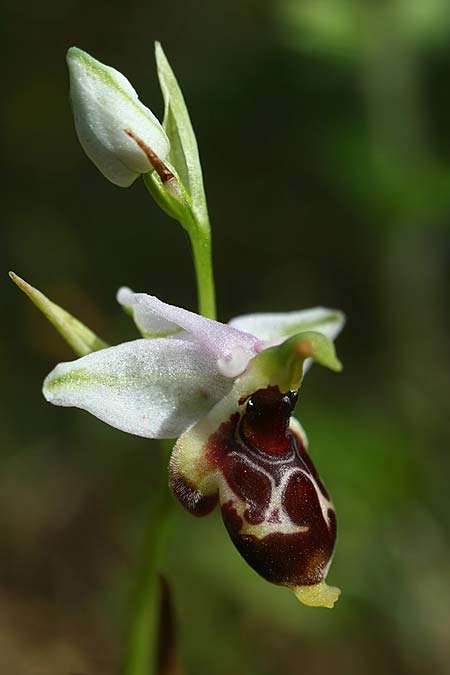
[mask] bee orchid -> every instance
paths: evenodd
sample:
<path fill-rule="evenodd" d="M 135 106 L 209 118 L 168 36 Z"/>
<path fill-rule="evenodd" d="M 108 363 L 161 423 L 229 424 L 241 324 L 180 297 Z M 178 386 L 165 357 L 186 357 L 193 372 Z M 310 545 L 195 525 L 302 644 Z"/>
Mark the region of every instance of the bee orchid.
<path fill-rule="evenodd" d="M 188 511 L 197 516 L 207 515 L 219 503 L 227 532 L 244 559 L 267 581 L 290 587 L 301 601 L 310 605 L 332 607 L 340 592 L 326 585 L 325 580 L 333 554 L 336 535 L 336 521 L 332 502 L 307 453 L 307 440 L 300 424 L 292 416 L 303 375 L 313 360 L 334 370 L 341 369 L 331 342 L 343 326 L 343 314 L 323 308 L 281 314 L 257 314 L 238 317 L 225 324 L 165 303 L 152 296 L 122 288 L 117 299 L 133 317 L 143 338 L 93 352 L 73 362 L 59 364 L 46 378 L 43 389 L 45 399 L 56 405 L 82 408 L 112 426 L 132 434 L 149 438 L 178 438 L 170 462 L 170 484 L 173 494 Z"/>
<path fill-rule="evenodd" d="M 157 70 L 165 105 L 163 125 L 140 101 L 130 82 L 121 74 L 78 49 L 70 49 L 67 56 L 76 129 L 85 152 L 104 175 L 118 186 L 129 187 L 140 173 L 149 192 L 163 210 L 182 225 L 190 239 L 196 273 L 200 315 L 163 302 L 152 296 L 121 287 L 117 300 L 131 314 L 142 338 L 109 347 L 83 324 L 11 272 L 11 278 L 41 310 L 81 358 L 57 365 L 44 381 L 43 392 L 48 402 L 61 406 L 79 407 L 121 431 L 147 438 L 177 439 L 170 459 L 169 480 L 172 493 L 189 513 L 203 517 L 219 505 L 226 529 L 239 552 L 254 570 L 271 583 L 289 587 L 305 605 L 332 607 L 341 591 L 325 584 L 336 540 L 336 520 L 333 504 L 308 454 L 306 434 L 293 415 L 302 378 L 313 360 L 336 371 L 341 369 L 332 342 L 345 323 L 341 312 L 320 308 L 288 313 L 254 314 L 237 317 L 226 324 L 215 321 L 216 312 L 209 219 L 197 143 L 182 92 L 160 44 L 155 45 Z"/>

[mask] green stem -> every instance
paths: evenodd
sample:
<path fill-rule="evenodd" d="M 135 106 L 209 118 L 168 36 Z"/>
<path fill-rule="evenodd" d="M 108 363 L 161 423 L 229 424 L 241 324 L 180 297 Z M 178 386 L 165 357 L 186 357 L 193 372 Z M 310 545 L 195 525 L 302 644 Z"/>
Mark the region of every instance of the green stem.
<path fill-rule="evenodd" d="M 160 592 L 158 575 L 161 558 L 169 526 L 171 511 L 173 500 L 168 489 L 166 477 L 166 462 L 162 460 L 158 490 L 155 498 L 151 500 L 150 509 L 140 555 L 140 568 L 137 574 L 128 644 L 123 671 L 123 675 L 157 675 L 156 671 L 159 621 Z M 165 461 L 166 452 L 162 457 Z"/>
<path fill-rule="evenodd" d="M 194 230 L 190 229 L 189 233 L 192 249 L 197 283 L 198 303 L 199 314 L 211 319 L 216 319 L 216 313 L 215 288 L 214 282 L 212 260 L 211 237 L 209 227 L 202 230 L 198 229 Z"/>
<path fill-rule="evenodd" d="M 157 675 L 157 661 L 159 616 L 161 603 L 159 577 L 159 565 L 169 524 L 171 507 L 173 501 L 168 489 L 166 477 L 166 466 L 162 466 L 159 488 L 156 497 L 156 503 L 152 501 L 140 559 L 140 569 L 137 576 L 134 605 L 123 675 Z M 208 318 L 216 319 L 215 291 L 212 260 L 210 222 L 199 224 L 191 209 L 181 208 L 178 202 L 167 202 L 168 198 L 167 194 L 163 193 L 165 199 L 161 199 L 161 186 L 152 180 L 152 174 L 148 174 L 143 178 L 147 188 L 162 208 L 181 223 L 188 233 L 192 249 L 197 285 L 199 313 Z M 167 441 L 162 444 L 168 449 L 172 447 L 173 442 Z"/>
<path fill-rule="evenodd" d="M 215 289 L 213 273 L 211 237 L 211 230 L 209 220 L 207 216 L 200 221 L 193 210 L 189 197 L 180 181 L 179 185 L 184 201 L 174 197 L 171 193 L 167 191 L 157 173 L 153 171 L 142 176 L 147 189 L 161 209 L 171 217 L 178 221 L 187 232 L 190 240 L 193 256 L 197 283 L 198 305 L 198 312 L 207 318 L 216 319 Z"/>

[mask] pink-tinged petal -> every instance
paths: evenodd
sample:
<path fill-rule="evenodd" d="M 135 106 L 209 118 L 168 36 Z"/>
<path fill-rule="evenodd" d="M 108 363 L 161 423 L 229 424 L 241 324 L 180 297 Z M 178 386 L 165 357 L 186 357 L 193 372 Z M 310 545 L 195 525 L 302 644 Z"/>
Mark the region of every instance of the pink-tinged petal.
<path fill-rule="evenodd" d="M 121 287 L 117 293 L 117 301 L 131 314 L 136 325 L 139 330 L 144 337 L 164 337 L 173 334 L 179 334 L 182 329 L 175 323 L 167 319 L 159 313 L 149 310 L 147 304 L 138 300 L 138 296 L 143 294 L 138 294 L 128 287 Z"/>
<path fill-rule="evenodd" d="M 125 432 L 149 438 L 175 438 L 200 418 L 230 390 L 231 382 L 218 372 L 215 358 L 197 342 L 186 340 L 157 338 L 152 340 L 142 339 L 95 352 L 72 362 L 59 364 L 47 377 L 44 383 L 43 392 L 46 399 L 56 405 L 82 408 L 108 424 Z"/>
<path fill-rule="evenodd" d="M 178 307 L 162 302 L 157 298 L 144 293 L 133 293 L 129 288 L 121 288 L 117 295 L 118 302 L 130 310 L 139 329 L 143 334 L 153 336 L 160 334 L 167 335 L 181 330 L 187 333 L 211 353 L 219 362 L 221 372 L 228 377 L 233 378 L 243 372 L 250 358 L 255 355 L 259 340 L 249 333 Z"/>

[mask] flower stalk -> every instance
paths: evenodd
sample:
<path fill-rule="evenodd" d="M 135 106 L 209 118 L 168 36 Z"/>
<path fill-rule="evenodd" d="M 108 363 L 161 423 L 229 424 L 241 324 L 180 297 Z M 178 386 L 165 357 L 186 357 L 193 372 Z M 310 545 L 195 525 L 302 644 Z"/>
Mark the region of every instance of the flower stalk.
<path fill-rule="evenodd" d="M 163 452 L 161 457 L 157 491 L 154 499 L 151 500 L 139 558 L 139 567 L 136 574 L 134 595 L 133 597 L 128 641 L 123 670 L 123 675 L 159 675 L 157 667 L 159 624 L 161 597 L 161 589 L 159 579 L 160 566 L 170 525 L 171 514 L 174 503 L 169 491 L 167 483 L 167 465 L 166 458 L 172 447 L 171 441 L 163 441 L 161 444 Z"/>
<path fill-rule="evenodd" d="M 144 183 L 149 191 L 162 208 L 178 221 L 187 232 L 189 237 L 193 258 L 196 277 L 199 314 L 211 319 L 216 319 L 216 310 L 215 289 L 212 258 L 211 229 L 208 215 L 206 210 L 201 223 L 195 212 L 190 198 L 180 180 L 146 143 L 130 129 L 124 129 L 125 133 L 136 142 L 139 147 L 145 154 L 153 167 L 154 171 L 144 175 Z"/>
<path fill-rule="evenodd" d="M 216 319 L 216 310 L 215 287 L 213 270 L 211 237 L 209 229 L 202 231 L 199 229 L 196 236 L 191 237 L 191 242 L 197 285 L 198 303 L 199 313 L 207 318 Z"/>

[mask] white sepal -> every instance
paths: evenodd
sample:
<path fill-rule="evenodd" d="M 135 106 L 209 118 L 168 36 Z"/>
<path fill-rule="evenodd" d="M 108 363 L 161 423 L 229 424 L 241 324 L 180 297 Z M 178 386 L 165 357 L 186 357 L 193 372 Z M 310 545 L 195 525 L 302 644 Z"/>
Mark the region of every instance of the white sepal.
<path fill-rule="evenodd" d="M 117 300 L 131 312 L 140 331 L 145 335 L 156 336 L 160 334 L 165 336 L 175 332 L 177 337 L 184 338 L 188 336 L 200 344 L 220 361 L 221 366 L 233 360 L 237 349 L 240 357 L 240 362 L 243 362 L 243 355 L 246 355 L 245 366 L 249 359 L 255 355 L 257 346 L 259 342 L 255 337 L 226 324 L 206 318 L 195 313 L 163 302 L 154 296 L 143 293 L 135 293 L 128 288 L 122 286 L 117 295 Z M 228 377 L 235 377 L 238 373 L 233 366 Z M 220 370 L 225 375 L 226 368 Z"/>
<path fill-rule="evenodd" d="M 92 353 L 75 361 L 60 364 L 47 376 L 42 390 L 47 401 L 57 405 L 84 409 L 108 424 L 123 431 L 136 435 L 151 438 L 175 438 L 210 410 L 230 389 L 232 382 L 218 372 L 215 358 L 201 345 L 193 341 L 173 338 L 158 338 L 153 340 L 141 339 Z"/>

